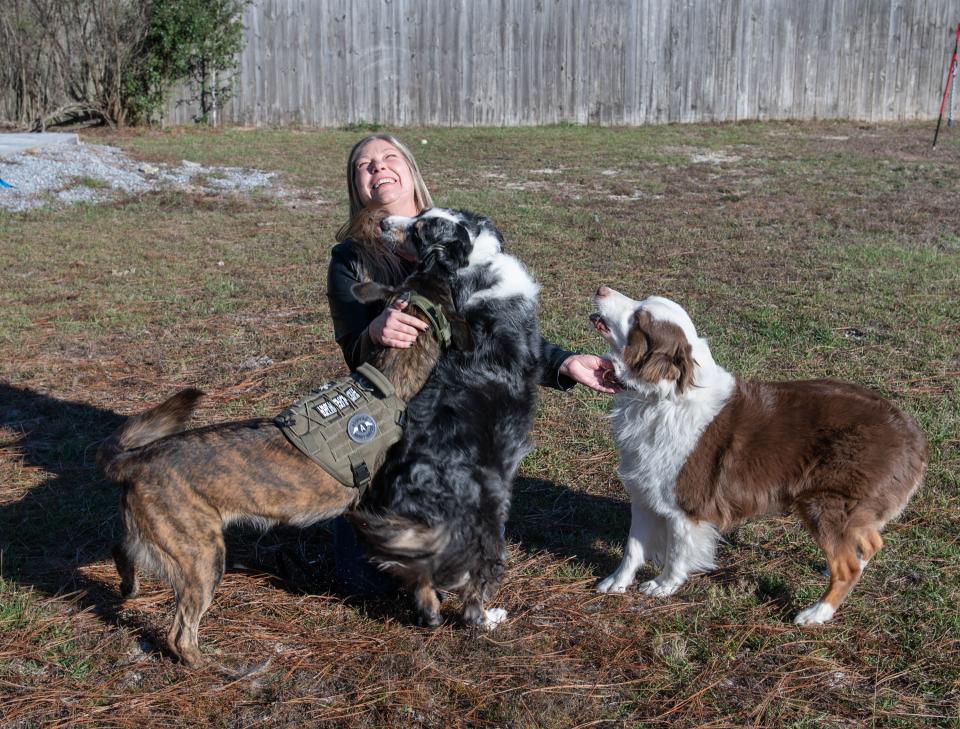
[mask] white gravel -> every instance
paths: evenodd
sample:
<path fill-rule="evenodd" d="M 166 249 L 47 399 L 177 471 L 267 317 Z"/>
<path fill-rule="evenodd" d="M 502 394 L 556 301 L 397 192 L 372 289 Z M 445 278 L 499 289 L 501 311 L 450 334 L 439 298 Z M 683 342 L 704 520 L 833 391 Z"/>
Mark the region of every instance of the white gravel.
<path fill-rule="evenodd" d="M 51 205 L 109 201 L 123 196 L 164 189 L 199 190 L 221 192 L 247 192 L 271 187 L 276 173 L 233 167 L 206 167 L 194 162 L 184 161 L 178 166 L 138 162 L 130 158 L 119 148 L 92 144 L 49 147 L 0 159 L 0 178 L 13 188 L 0 187 L 0 210 L 21 211 Z"/>

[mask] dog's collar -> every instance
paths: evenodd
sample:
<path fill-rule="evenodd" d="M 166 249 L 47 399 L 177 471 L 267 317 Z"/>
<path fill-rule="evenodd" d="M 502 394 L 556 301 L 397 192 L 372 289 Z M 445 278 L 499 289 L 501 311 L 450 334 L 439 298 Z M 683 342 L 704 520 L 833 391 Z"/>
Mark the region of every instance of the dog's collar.
<path fill-rule="evenodd" d="M 409 292 L 409 296 L 405 298 L 410 306 L 414 306 L 420 310 L 427 319 L 442 349 L 448 348 L 452 341 L 452 332 L 450 323 L 440 307 L 429 299 L 415 292 Z"/>

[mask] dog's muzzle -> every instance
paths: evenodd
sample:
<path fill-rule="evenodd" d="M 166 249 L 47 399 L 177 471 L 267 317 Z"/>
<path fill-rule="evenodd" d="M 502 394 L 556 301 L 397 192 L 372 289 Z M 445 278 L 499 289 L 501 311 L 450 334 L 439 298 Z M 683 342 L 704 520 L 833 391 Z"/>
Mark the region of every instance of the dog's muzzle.
<path fill-rule="evenodd" d="M 589 320 L 596 330 L 602 334 L 609 333 L 610 330 L 601 314 L 597 313 L 593 313 L 589 315 Z"/>

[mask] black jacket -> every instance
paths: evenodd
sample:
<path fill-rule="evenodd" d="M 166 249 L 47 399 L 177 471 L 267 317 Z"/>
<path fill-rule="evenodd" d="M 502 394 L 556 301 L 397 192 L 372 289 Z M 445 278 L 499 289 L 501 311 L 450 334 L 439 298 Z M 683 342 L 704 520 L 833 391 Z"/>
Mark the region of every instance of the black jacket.
<path fill-rule="evenodd" d="M 327 294 L 334 327 L 335 338 L 342 351 L 348 367 L 353 371 L 362 363 L 368 361 L 377 347 L 370 338 L 368 329 L 370 322 L 380 314 L 383 307 L 379 303 L 365 304 L 356 300 L 351 291 L 352 286 L 362 280 L 361 262 L 352 241 L 346 240 L 336 245 L 332 250 L 328 271 Z M 544 340 L 543 345 L 544 373 L 540 384 L 567 391 L 576 384 L 572 379 L 560 374 L 559 370 L 565 360 L 574 353 Z"/>

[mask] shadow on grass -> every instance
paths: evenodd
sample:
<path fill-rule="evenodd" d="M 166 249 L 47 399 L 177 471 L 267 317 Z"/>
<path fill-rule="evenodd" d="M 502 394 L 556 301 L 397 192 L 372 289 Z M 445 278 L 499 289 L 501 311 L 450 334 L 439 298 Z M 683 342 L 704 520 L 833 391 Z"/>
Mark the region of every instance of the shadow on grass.
<path fill-rule="evenodd" d="M 59 400 L 43 393 L 0 384 L 0 427 L 20 433 L 6 446 L 20 452 L 25 484 L 33 481 L 32 472 L 44 480 L 31 488 L 18 500 L 0 506 L 0 548 L 3 554 L 3 576 L 21 583 L 28 584 L 48 594 L 70 592 L 83 588 L 77 581 L 79 567 L 110 558 L 110 545 L 120 534 L 117 487 L 109 483 L 96 471 L 95 460 L 97 443 L 119 426 L 124 417 L 87 404 Z"/>
<path fill-rule="evenodd" d="M 28 490 L 17 500 L 0 505 L 0 550 L 3 579 L 48 595 L 75 593 L 79 608 L 88 608 L 105 622 L 135 630 L 147 641 L 162 645 L 155 627 L 121 616 L 118 586 L 88 578 L 80 568 L 110 559 L 110 549 L 121 533 L 118 505 L 119 490 L 100 475 L 95 466 L 97 444 L 124 421 L 122 415 L 87 404 L 60 400 L 45 394 L 0 383 L 0 427 L 18 434 L 2 444 L 19 455 L 25 486 L 36 478 L 42 481 Z"/>
<path fill-rule="evenodd" d="M 527 551 L 545 551 L 560 559 L 572 559 L 591 569 L 599 577 L 605 576 L 615 568 L 620 560 L 620 555 L 599 546 L 598 540 L 610 545 L 622 545 L 626 538 L 630 522 L 629 502 L 604 496 L 586 494 L 546 480 L 531 478 L 519 478 L 515 481 L 510 519 L 507 525 L 507 537 Z"/>
<path fill-rule="evenodd" d="M 95 463 L 97 445 L 124 421 L 124 416 L 87 404 L 60 400 L 45 394 L 0 383 L 0 427 L 20 434 L 5 445 L 19 454 L 27 484 L 31 470 L 42 480 L 19 499 L 0 506 L 0 544 L 2 577 L 51 595 L 77 592 L 80 605 L 109 622 L 150 633 L 150 626 L 133 625 L 119 613 L 121 606 L 117 583 L 89 579 L 80 568 L 111 559 L 110 549 L 122 534 L 118 505 L 120 489 L 100 475 Z M 518 478 L 507 536 L 530 551 L 546 551 L 561 559 L 573 558 L 602 576 L 615 567 L 618 557 L 595 547 L 598 538 L 615 545 L 625 538 L 630 514 L 623 501 L 583 494 L 542 479 Z M 270 574 L 279 588 L 298 593 L 349 596 L 336 579 L 331 530 L 326 524 L 304 529 L 280 526 L 265 533 L 237 526 L 227 531 L 228 570 L 247 570 Z M 371 617 L 401 617 L 406 600 L 390 592 L 350 599 Z"/>

